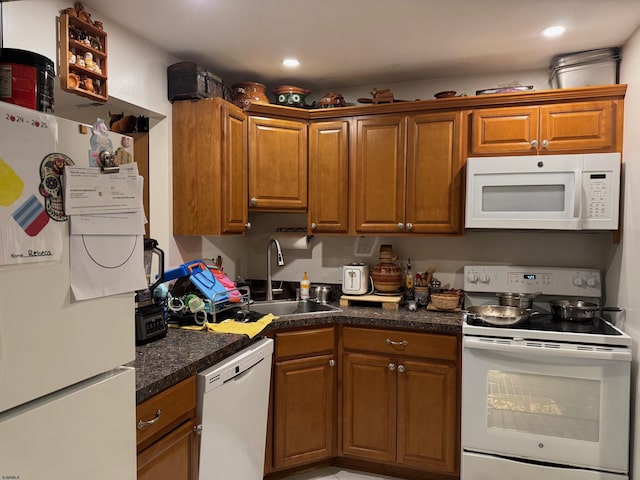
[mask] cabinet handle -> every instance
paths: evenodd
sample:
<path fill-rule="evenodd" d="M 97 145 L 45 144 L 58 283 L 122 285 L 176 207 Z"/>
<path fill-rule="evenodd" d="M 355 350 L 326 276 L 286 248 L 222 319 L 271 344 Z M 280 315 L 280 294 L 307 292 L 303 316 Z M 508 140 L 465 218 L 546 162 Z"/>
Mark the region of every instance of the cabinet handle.
<path fill-rule="evenodd" d="M 394 371 L 396 369 L 396 365 L 394 363 L 390 363 L 388 364 L 388 368 L 390 371 Z"/>
<path fill-rule="evenodd" d="M 403 373 L 405 371 L 405 367 L 402 365 L 398 365 L 397 370 L 399 373 Z"/>
<path fill-rule="evenodd" d="M 252 222 L 247 222 L 245 225 L 246 230 L 250 230 L 252 226 L 251 223 Z"/>
<path fill-rule="evenodd" d="M 548 146 L 548 140 L 543 140 L 542 143 L 542 148 L 546 149 Z"/>
<path fill-rule="evenodd" d="M 408 341 L 406 340 L 398 341 L 394 341 L 388 338 L 385 341 L 387 345 L 396 345 L 405 347 L 408 346 Z"/>
<path fill-rule="evenodd" d="M 153 419 L 146 421 L 140 420 L 137 425 L 137 429 L 141 430 L 157 422 L 160 418 L 162 413 L 160 409 L 158 409 L 155 414 L 155 416 Z"/>
<path fill-rule="evenodd" d="M 312 223 L 311 224 L 311 229 L 314 230 L 317 228 L 317 224 L 314 222 Z"/>
<path fill-rule="evenodd" d="M 330 359 L 332 360 L 329 360 L 329 366 L 334 367 L 336 365 L 336 361 L 334 359 Z"/>
<path fill-rule="evenodd" d="M 406 226 L 406 230 L 408 231 L 412 231 L 413 227 L 413 224 L 411 223 L 407 223 Z"/>
<path fill-rule="evenodd" d="M 398 230 L 403 230 L 404 228 L 404 224 L 400 222 L 397 225 Z"/>
<path fill-rule="evenodd" d="M 536 140 L 532 140 L 530 143 L 532 148 L 537 148 L 538 144 L 538 141 Z"/>
<path fill-rule="evenodd" d="M 252 197 L 250 200 L 250 202 L 252 206 L 256 206 L 258 202 L 256 197 Z"/>

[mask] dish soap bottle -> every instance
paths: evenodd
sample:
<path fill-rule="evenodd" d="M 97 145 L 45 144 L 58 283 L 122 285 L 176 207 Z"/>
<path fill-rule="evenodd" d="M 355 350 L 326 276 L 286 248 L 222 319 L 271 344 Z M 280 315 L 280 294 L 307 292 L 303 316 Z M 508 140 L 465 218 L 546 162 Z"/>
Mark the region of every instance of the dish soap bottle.
<path fill-rule="evenodd" d="M 307 275 L 307 272 L 304 272 L 303 278 L 301 282 L 300 283 L 300 296 L 301 300 L 308 300 L 310 295 L 310 282 Z"/>

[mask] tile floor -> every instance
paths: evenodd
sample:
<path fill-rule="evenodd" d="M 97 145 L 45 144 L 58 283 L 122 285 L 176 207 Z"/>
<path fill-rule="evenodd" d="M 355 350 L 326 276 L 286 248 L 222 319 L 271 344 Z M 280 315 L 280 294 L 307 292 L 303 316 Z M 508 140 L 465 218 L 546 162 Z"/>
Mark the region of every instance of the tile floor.
<path fill-rule="evenodd" d="M 348 470 L 343 468 L 330 466 L 318 469 L 289 476 L 281 480 L 401 480 L 396 478 L 383 475 L 370 474 L 352 470 Z"/>

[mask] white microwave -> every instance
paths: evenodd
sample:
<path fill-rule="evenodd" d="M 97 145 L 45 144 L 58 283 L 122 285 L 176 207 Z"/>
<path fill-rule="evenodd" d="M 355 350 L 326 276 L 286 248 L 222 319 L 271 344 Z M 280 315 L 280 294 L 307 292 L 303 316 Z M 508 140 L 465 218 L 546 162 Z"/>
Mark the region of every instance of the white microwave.
<path fill-rule="evenodd" d="M 467 159 L 466 207 L 465 228 L 512 229 L 591 230 L 614 230 L 618 228 L 620 193 L 620 179 L 621 157 L 619 153 L 583 154 L 495 157 L 475 157 Z"/>

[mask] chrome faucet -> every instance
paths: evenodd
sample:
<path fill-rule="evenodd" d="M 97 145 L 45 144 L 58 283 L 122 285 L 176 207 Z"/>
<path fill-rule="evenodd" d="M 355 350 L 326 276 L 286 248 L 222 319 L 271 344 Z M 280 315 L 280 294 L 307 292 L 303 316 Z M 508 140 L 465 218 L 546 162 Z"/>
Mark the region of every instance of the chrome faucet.
<path fill-rule="evenodd" d="M 271 255 L 272 245 L 275 244 L 276 248 L 277 258 L 277 262 L 278 266 L 284 266 L 285 263 L 280 244 L 277 239 L 271 238 L 268 244 L 267 249 L 267 274 L 266 297 L 266 301 L 272 301 L 273 299 L 272 277 L 271 268 Z"/>

